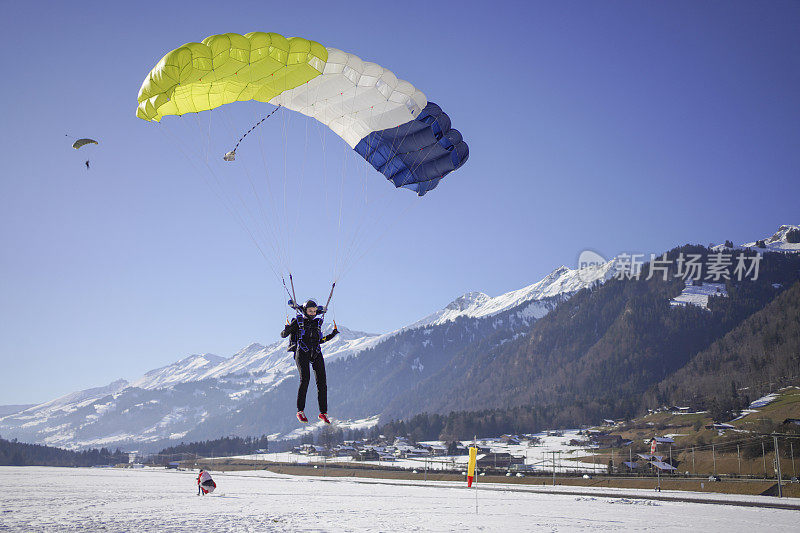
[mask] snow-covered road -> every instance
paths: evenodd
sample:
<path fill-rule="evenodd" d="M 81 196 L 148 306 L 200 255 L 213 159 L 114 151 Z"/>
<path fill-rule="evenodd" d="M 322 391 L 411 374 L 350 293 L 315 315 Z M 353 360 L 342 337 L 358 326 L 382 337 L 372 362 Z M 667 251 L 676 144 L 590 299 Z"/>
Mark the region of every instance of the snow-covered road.
<path fill-rule="evenodd" d="M 212 496 L 196 497 L 195 473 L 149 469 L 75 469 L 32 467 L 0 467 L 0 482 L 6 490 L 0 491 L 0 531 L 135 531 L 139 532 L 218 531 L 463 531 L 468 530 L 501 531 L 647 530 L 658 531 L 791 531 L 796 527 L 799 512 L 779 510 L 601 497 L 488 490 L 478 492 L 478 514 L 475 509 L 475 492 L 450 483 L 426 485 L 397 483 L 363 482 L 350 478 L 318 478 L 285 476 L 264 472 L 212 473 L 219 489 Z"/>

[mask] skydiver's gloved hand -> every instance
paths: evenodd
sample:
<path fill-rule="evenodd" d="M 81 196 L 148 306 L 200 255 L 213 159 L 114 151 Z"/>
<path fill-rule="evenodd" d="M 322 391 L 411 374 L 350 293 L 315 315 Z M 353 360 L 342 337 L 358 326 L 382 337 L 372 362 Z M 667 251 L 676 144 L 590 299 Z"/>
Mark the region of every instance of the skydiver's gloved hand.
<path fill-rule="evenodd" d="M 335 337 L 339 332 L 339 331 L 335 326 L 334 328 L 329 336 L 331 338 Z"/>
<path fill-rule="evenodd" d="M 281 338 L 285 338 L 290 335 L 291 331 L 291 324 L 287 324 L 284 328 L 281 333 Z"/>

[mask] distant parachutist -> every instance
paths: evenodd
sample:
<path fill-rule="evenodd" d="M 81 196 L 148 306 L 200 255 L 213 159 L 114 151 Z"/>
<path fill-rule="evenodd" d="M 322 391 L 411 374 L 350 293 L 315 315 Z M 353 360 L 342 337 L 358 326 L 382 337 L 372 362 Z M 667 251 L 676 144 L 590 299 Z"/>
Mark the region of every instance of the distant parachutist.
<path fill-rule="evenodd" d="M 89 168 L 90 170 L 90 161 L 88 160 L 85 161 L 85 165 L 88 171 Z"/>

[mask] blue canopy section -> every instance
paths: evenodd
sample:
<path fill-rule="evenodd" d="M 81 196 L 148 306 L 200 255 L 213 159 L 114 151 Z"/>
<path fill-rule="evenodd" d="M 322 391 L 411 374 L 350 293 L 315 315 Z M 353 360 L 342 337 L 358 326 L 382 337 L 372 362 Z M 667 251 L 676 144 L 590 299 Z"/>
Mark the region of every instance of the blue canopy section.
<path fill-rule="evenodd" d="M 469 156 L 469 150 L 459 131 L 451 128 L 450 118 L 434 103 L 430 102 L 414 120 L 396 127 L 374 132 L 365 137 L 356 145 L 355 150 L 397 187 L 402 187 L 413 190 L 420 196 L 435 188 L 443 177 L 462 166 Z"/>

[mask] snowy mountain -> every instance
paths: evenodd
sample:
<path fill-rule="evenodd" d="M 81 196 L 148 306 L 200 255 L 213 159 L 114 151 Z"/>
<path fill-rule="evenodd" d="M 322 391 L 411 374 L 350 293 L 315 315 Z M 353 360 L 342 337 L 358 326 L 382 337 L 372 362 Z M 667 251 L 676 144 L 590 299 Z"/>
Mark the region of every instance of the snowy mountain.
<path fill-rule="evenodd" d="M 772 251 L 795 252 L 800 251 L 800 226 L 796 225 L 782 225 L 773 235 L 763 240 L 764 246 L 761 246 L 762 242 L 758 241 L 743 244 L 742 246 L 748 248 L 753 248 L 765 251 Z"/>
<path fill-rule="evenodd" d="M 737 246 L 733 249 L 752 249 L 761 252 L 800 252 L 800 225 L 781 225 L 775 233 L 769 237 Z M 726 245 L 718 245 L 711 248 L 717 251 L 721 251 L 725 249 Z"/>
<path fill-rule="evenodd" d="M 442 324 L 455 320 L 460 317 L 477 318 L 495 315 L 526 303 L 528 304 L 522 312 L 539 319 L 546 314 L 549 309 L 541 303 L 547 299 L 573 293 L 598 281 L 605 281 L 614 275 L 616 263 L 612 260 L 602 265 L 591 266 L 583 269 L 570 269 L 565 266 L 557 268 L 542 280 L 526 287 L 503 294 L 494 298 L 480 292 L 467 293 L 453 301 L 443 309 L 409 326 L 410 328 Z"/>
<path fill-rule="evenodd" d="M 296 390 L 296 369 L 285 339 L 268 345 L 253 343 L 227 358 L 211 354 L 193 355 L 147 373 L 129 382 L 120 379 L 106 386 L 80 391 L 0 418 L 0 432 L 4 437 L 68 447 L 106 446 L 155 447 L 183 439 L 204 439 L 229 434 L 287 434 L 294 429 L 293 419 L 277 414 L 292 412 Z M 570 294 L 613 276 L 613 263 L 576 270 L 561 266 L 537 283 L 492 298 L 480 292 L 466 293 L 441 309 L 408 326 L 381 335 L 340 328 L 340 335 L 325 345 L 331 403 L 337 406 L 336 417 L 362 418 L 379 414 L 394 400 L 448 364 L 449 360 L 475 341 L 495 336 L 510 338 L 542 316 Z M 309 396 L 309 408 L 314 404 L 313 384 Z"/>

